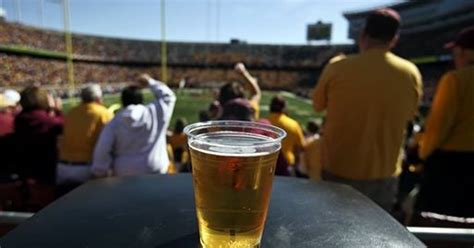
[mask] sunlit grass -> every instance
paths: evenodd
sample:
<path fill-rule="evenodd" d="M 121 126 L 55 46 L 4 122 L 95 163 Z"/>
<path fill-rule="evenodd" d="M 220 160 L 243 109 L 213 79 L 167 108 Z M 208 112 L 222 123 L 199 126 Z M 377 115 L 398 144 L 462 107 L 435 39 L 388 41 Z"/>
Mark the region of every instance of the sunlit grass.
<path fill-rule="evenodd" d="M 194 90 L 186 90 L 177 92 L 178 101 L 177 101 L 171 123 L 171 127 L 173 126 L 176 119 L 182 117 L 186 118 L 190 123 L 198 121 L 198 115 L 199 111 L 207 109 L 213 98 L 210 90 L 192 89 Z M 290 116 L 295 119 L 304 127 L 309 120 L 321 117 L 314 112 L 310 100 L 296 96 L 294 94 L 287 92 L 276 92 L 264 91 L 261 103 L 261 118 L 265 118 L 269 112 L 269 105 L 272 97 L 277 94 L 282 94 L 287 101 L 288 111 L 287 111 Z M 104 105 L 108 106 L 120 102 L 119 94 L 113 94 L 104 96 Z M 66 112 L 75 104 L 79 103 L 78 98 L 73 100 L 65 100 L 63 106 L 64 111 Z M 149 102 L 153 100 L 152 94 L 146 90 L 145 95 L 145 102 Z"/>

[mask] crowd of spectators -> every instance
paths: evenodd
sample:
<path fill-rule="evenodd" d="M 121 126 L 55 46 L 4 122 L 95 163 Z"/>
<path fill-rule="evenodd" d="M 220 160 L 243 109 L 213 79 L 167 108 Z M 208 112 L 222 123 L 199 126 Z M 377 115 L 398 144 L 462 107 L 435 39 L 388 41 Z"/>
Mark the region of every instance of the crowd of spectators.
<path fill-rule="evenodd" d="M 62 88 L 68 88 L 66 62 L 61 60 L 48 59 L 0 53 L 0 81 L 4 87 L 20 88 L 28 85 L 34 83 L 49 87 Z M 77 85 L 85 84 L 91 82 L 95 82 L 107 84 L 117 84 L 133 80 L 136 76 L 148 71 L 156 71 L 152 76 L 160 78 L 160 71 L 158 65 L 151 65 L 147 66 L 128 64 L 107 64 L 96 62 L 82 62 L 74 62 L 74 78 Z M 177 87 L 180 81 L 186 77 L 188 87 L 215 87 L 217 83 L 235 80 L 238 78 L 232 73 L 233 68 L 202 68 L 170 67 L 168 70 L 168 80 L 173 87 Z M 315 78 L 314 72 L 300 72 L 291 70 L 283 71 L 265 70 L 255 70 L 255 74 L 259 79 L 263 88 L 268 89 L 294 89 L 294 85 L 309 78 Z"/>
<path fill-rule="evenodd" d="M 0 167 L 0 210 L 8 209 L 28 211 L 36 211 L 58 197 L 92 178 L 113 175 L 118 176 L 149 173 L 167 173 L 170 166 L 166 146 L 166 135 L 176 99 L 175 95 L 168 86 L 146 75 L 122 90 L 121 101 L 124 110 L 115 113 L 102 106 L 102 88 L 97 84 L 89 84 L 82 88 L 80 93 L 81 103 L 73 108 L 64 116 L 61 98 L 55 97 L 46 89 L 37 85 L 27 86 L 20 93 L 10 89 L 0 92 L 0 148 L 2 148 L 2 163 Z M 149 87 L 155 98 L 149 105 L 143 105 L 144 98 L 141 88 Z M 10 198 L 11 194 L 17 197 Z M 137 139 L 139 132 L 141 137 Z"/>
<path fill-rule="evenodd" d="M 293 67 L 320 67 L 331 57 L 340 52 L 347 53 L 353 51 L 354 46 L 348 45 L 314 46 L 266 45 L 199 43 L 167 42 L 167 49 L 168 64 L 173 65 L 224 65 L 231 66 L 240 61 L 244 61 L 252 67 L 278 68 Z M 73 51 L 75 55 L 95 60 L 122 62 L 152 62 L 156 63 L 160 61 L 160 42 L 132 40 L 73 34 Z M 7 45 L 18 45 L 61 52 L 65 52 L 64 39 L 64 33 L 30 27 L 19 24 L 0 21 L 0 33 L 5 34 L 0 37 L 0 44 Z"/>

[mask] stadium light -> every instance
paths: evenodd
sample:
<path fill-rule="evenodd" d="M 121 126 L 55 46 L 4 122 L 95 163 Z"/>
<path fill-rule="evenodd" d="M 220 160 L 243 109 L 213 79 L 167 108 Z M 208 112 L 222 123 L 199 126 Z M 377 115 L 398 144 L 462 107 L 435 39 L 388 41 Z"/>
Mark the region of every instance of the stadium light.
<path fill-rule="evenodd" d="M 40 26 L 43 27 L 44 25 L 44 18 L 43 7 L 44 3 L 43 0 L 39 0 L 39 10 Z"/>
<path fill-rule="evenodd" d="M 221 9 L 220 4 L 220 0 L 216 0 L 216 42 L 219 42 L 220 34 L 220 7 Z"/>
<path fill-rule="evenodd" d="M 47 1 L 52 3 L 61 4 L 63 8 L 63 20 L 65 37 L 66 51 L 67 74 L 69 89 L 69 93 L 73 92 L 75 88 L 74 75 L 73 60 L 73 56 L 72 35 L 70 29 L 70 21 L 69 4 L 69 0 L 47 0 Z M 41 0 L 41 3 L 43 3 L 43 0 Z"/>
<path fill-rule="evenodd" d="M 4 18 L 6 18 L 6 12 L 1 6 L 0 8 L 0 20 Z"/>
<path fill-rule="evenodd" d="M 161 37 L 162 35 L 161 44 L 161 79 L 162 81 L 167 83 L 167 54 L 166 33 L 166 7 L 165 0 L 161 0 Z"/>
<path fill-rule="evenodd" d="M 74 91 L 75 87 L 74 77 L 73 58 L 72 36 L 71 34 L 70 27 L 69 1 L 70 0 L 62 0 L 63 9 L 64 21 L 65 40 L 66 46 L 66 53 L 67 67 L 68 81 L 70 89 L 69 88 L 70 92 Z"/>
<path fill-rule="evenodd" d="M 20 0 L 15 0 L 15 8 L 17 20 L 17 22 L 20 22 L 21 20 L 21 13 L 20 4 Z"/>

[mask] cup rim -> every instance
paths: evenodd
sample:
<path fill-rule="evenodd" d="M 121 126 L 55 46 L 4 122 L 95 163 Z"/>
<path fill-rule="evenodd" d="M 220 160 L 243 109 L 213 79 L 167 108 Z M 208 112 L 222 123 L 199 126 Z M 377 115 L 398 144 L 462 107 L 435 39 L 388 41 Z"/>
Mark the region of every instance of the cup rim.
<path fill-rule="evenodd" d="M 260 141 L 254 142 L 250 147 L 258 146 L 262 146 L 274 144 L 279 143 L 286 137 L 287 133 L 282 129 L 273 125 L 266 124 L 257 122 L 247 121 L 223 120 L 219 120 L 217 121 L 210 121 L 193 123 L 186 126 L 183 131 L 188 137 L 188 142 L 195 139 L 197 135 L 192 133 L 193 131 L 210 127 L 215 126 L 236 127 L 240 127 L 255 128 L 267 131 L 273 132 L 278 137 L 272 137 L 266 136 L 270 140 Z M 236 147 L 236 145 L 216 144 L 212 143 L 213 146 L 224 147 L 229 148 Z M 199 143 L 212 145 L 208 142 L 203 141 L 199 141 Z"/>

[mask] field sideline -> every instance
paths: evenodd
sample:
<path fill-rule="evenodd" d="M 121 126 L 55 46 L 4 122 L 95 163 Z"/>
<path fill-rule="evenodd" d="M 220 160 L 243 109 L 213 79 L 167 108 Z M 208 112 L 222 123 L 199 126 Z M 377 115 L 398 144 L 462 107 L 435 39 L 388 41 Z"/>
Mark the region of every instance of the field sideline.
<path fill-rule="evenodd" d="M 200 89 L 187 89 L 185 90 L 176 91 L 178 99 L 175 108 L 170 127 L 171 129 L 176 119 L 182 117 L 186 118 L 190 123 L 198 121 L 198 112 L 207 108 L 212 99 L 212 94 L 210 90 Z M 289 92 L 280 92 L 264 91 L 261 102 L 261 117 L 263 118 L 267 116 L 269 111 L 269 105 L 272 97 L 277 94 L 283 95 L 287 101 L 288 105 L 288 112 L 290 116 L 298 121 L 302 127 L 305 127 L 307 122 L 312 119 L 320 118 L 321 116 L 316 114 L 313 110 L 311 102 L 309 99 L 302 98 Z M 119 98 L 119 94 L 113 94 L 104 96 L 104 104 L 107 106 L 120 102 Z M 63 108 L 66 113 L 75 104 L 79 103 L 79 99 L 67 99 L 63 101 Z M 152 99 L 151 92 L 145 91 L 145 101 L 149 103 Z"/>

